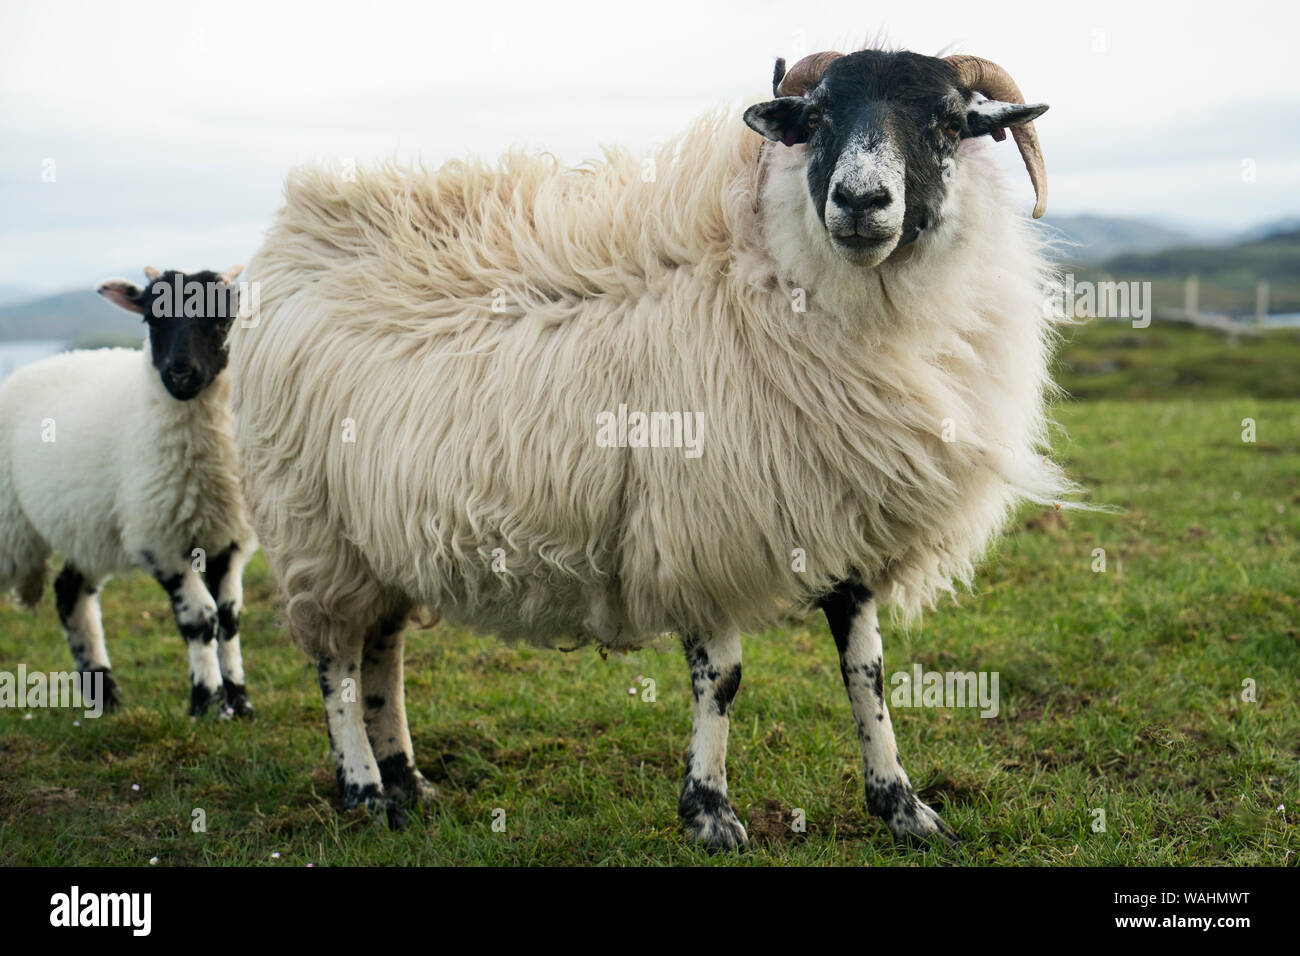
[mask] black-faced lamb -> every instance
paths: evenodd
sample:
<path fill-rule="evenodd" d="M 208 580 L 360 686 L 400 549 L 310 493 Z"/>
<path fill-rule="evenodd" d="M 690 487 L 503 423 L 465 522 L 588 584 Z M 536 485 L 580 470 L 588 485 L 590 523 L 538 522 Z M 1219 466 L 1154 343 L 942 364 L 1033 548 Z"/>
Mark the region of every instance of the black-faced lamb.
<path fill-rule="evenodd" d="M 57 611 L 79 672 L 103 672 L 105 707 L 114 708 L 121 698 L 106 649 L 98 592 L 111 574 L 141 568 L 152 575 L 168 593 L 176 622 L 188 645 L 191 715 L 202 714 L 216 703 L 237 716 L 251 716 L 239 640 L 243 567 L 257 547 L 240 490 L 229 401 L 230 379 L 225 339 L 238 311 L 237 266 L 220 273 L 144 270 L 150 282 L 143 288 L 122 278 L 105 281 L 97 290 L 116 305 L 142 315 L 148 329 L 145 350 L 111 349 L 66 352 L 22 368 L 0 383 L 0 591 L 15 587 L 21 602 L 34 607 L 45 587 L 48 557 L 58 551 L 65 560 L 54 583 Z"/>

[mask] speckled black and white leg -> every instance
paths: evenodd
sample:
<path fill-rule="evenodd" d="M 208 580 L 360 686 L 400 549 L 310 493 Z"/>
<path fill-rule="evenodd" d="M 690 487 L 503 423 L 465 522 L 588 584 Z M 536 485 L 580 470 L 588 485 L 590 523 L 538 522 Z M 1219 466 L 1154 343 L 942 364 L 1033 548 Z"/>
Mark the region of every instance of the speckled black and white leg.
<path fill-rule="evenodd" d="M 189 665 L 190 699 L 190 716 L 200 716 L 213 708 L 224 713 L 224 691 L 218 658 L 217 643 L 219 628 L 216 602 L 204 584 L 200 575 L 184 557 L 174 559 L 147 553 L 143 555 L 144 564 L 167 593 L 178 628 L 187 645 Z"/>
<path fill-rule="evenodd" d="M 99 590 L 108 576 L 84 574 L 68 561 L 63 567 L 54 584 L 56 607 L 77 671 L 81 673 L 103 673 L 104 711 L 115 710 L 121 702 L 121 696 L 114 679 L 105 643 L 99 600 Z"/>
<path fill-rule="evenodd" d="M 321 654 L 316 661 L 341 805 L 345 811 L 364 806 L 373 815 L 386 814 L 390 826 L 396 828 L 405 822 L 405 814 L 397 803 L 385 796 L 381 774 L 367 734 L 362 705 L 362 641 L 360 637 L 336 654 Z"/>
<path fill-rule="evenodd" d="M 365 725 L 372 752 L 377 763 L 385 795 L 398 803 L 430 803 L 438 797 L 438 790 L 417 770 L 405 712 L 403 668 L 403 626 L 405 614 L 404 609 L 382 619 L 367 637 L 363 648 L 361 684 L 363 695 Z"/>
<path fill-rule="evenodd" d="M 869 589 L 853 578 L 842 582 L 820 601 L 838 649 L 842 677 L 850 700 L 863 760 L 867 811 L 883 820 L 898 841 L 937 836 L 949 842 L 956 842 L 955 834 L 933 810 L 918 798 L 899 759 L 892 724 L 884 698 L 882 643 L 875 602 Z"/>
<path fill-rule="evenodd" d="M 236 717 L 251 718 L 254 710 L 248 695 L 240 645 L 240 616 L 242 609 L 242 573 L 252 552 L 232 542 L 228 547 L 207 561 L 206 582 L 209 591 L 216 603 L 218 622 L 217 655 L 226 704 Z"/>
<path fill-rule="evenodd" d="M 741 680 L 741 640 L 737 632 L 715 635 L 682 635 L 682 642 L 690 672 L 693 696 L 692 712 L 693 728 L 678 809 L 686 832 L 693 840 L 703 843 L 712 850 L 738 848 L 747 842 L 747 834 L 729 801 L 725 766 L 730 712 Z"/>

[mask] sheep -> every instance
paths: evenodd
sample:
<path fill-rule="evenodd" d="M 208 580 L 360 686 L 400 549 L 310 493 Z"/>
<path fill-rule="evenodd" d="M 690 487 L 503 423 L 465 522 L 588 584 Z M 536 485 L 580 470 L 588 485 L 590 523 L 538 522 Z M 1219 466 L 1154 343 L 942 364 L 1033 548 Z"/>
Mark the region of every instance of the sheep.
<path fill-rule="evenodd" d="M 543 646 L 634 648 L 676 631 L 691 669 L 693 727 L 677 811 L 689 836 L 712 849 L 739 847 L 748 836 L 728 798 L 725 758 L 730 713 L 741 680 L 741 631 L 764 627 L 784 607 L 820 608 L 829 620 L 860 741 L 867 807 L 901 840 L 955 839 L 950 828 L 917 796 L 901 763 L 884 697 L 879 606 L 910 616 L 971 580 L 976 561 L 1020 500 L 1057 501 L 1074 486 L 1044 454 L 1052 329 L 1042 290 L 1051 275 L 1033 226 L 1016 214 L 983 136 L 1013 128 L 1043 210 L 1047 183 L 1032 121 L 1048 107 L 1026 104 L 1007 72 L 983 59 L 866 50 L 777 63 L 773 98 L 743 114 L 710 113 L 644 163 L 622 150 L 574 171 L 549 158 L 510 152 L 497 166 L 455 161 L 434 172 L 388 164 L 346 177 L 324 166 L 299 167 L 287 179 L 284 204 L 249 269 L 263 296 L 254 327 L 232 332 L 236 433 L 254 525 L 280 589 L 288 632 L 316 660 L 342 806 L 364 806 L 401 826 L 407 805 L 437 797 L 415 764 L 402 694 L 402 627 L 411 608 L 426 607 L 452 623 Z M 678 419 L 695 426 L 696 455 L 678 438 Z"/>
<path fill-rule="evenodd" d="M 146 288 L 124 279 L 105 280 L 97 290 L 114 304 L 143 316 L 147 326 L 146 349 L 74 350 L 24 367 L 0 384 L 0 593 L 16 586 L 20 603 L 34 608 L 45 588 L 48 557 L 57 550 L 66 558 L 54 583 L 57 610 L 78 672 L 103 672 L 103 706 L 114 710 L 122 701 L 106 648 L 98 592 L 111 574 L 142 567 L 165 588 L 189 655 L 190 714 L 197 717 L 215 706 L 223 715 L 252 716 L 239 643 L 243 568 L 257 547 L 240 490 L 229 402 L 230 381 L 224 340 L 238 308 L 237 265 L 222 273 L 146 270 Z"/>

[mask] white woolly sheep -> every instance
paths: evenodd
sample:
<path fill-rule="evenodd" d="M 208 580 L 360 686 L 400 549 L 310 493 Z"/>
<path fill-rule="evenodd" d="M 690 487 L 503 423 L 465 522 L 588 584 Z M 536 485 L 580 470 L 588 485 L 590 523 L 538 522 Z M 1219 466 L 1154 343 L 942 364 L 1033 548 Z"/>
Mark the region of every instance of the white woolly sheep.
<path fill-rule="evenodd" d="M 167 590 L 179 629 L 188 644 L 191 715 L 201 714 L 216 702 L 239 716 L 251 716 L 239 642 L 243 568 L 257 546 L 240 492 L 229 402 L 230 380 L 225 339 L 237 311 L 239 266 L 222 273 L 145 270 L 150 283 L 144 288 L 123 279 L 107 280 L 97 291 L 124 309 L 143 315 L 148 327 L 146 348 L 72 351 L 23 367 L 0 384 L 0 592 L 16 586 L 21 603 L 34 607 L 44 590 L 49 555 L 57 551 L 66 558 L 54 585 L 58 612 L 78 671 L 104 673 L 104 706 L 114 708 L 121 700 L 105 645 L 98 594 L 110 574 L 142 567 Z"/>
<path fill-rule="evenodd" d="M 383 807 L 400 824 L 403 801 L 434 795 L 415 765 L 403 702 L 401 626 L 410 607 L 426 604 L 454 623 L 544 645 L 641 646 L 666 631 L 680 634 L 692 675 L 694 725 L 678 809 L 689 835 L 713 847 L 738 846 L 747 836 L 728 800 L 725 761 L 729 716 L 741 676 L 741 631 L 770 623 L 779 607 L 820 605 L 834 634 L 861 746 L 867 805 L 900 838 L 952 834 L 916 795 L 899 760 L 883 694 L 878 601 L 911 614 L 962 582 L 1019 499 L 1056 500 L 1071 485 L 1041 453 L 1051 333 L 1042 303 L 1047 272 L 1033 228 L 1015 212 L 982 136 L 1013 128 L 1043 207 L 1046 182 L 1031 121 L 1047 108 L 1026 105 L 1007 73 L 985 60 L 870 51 L 805 57 L 788 75 L 778 62 L 775 99 L 745 111 L 747 128 L 732 115 L 708 116 L 655 156 L 653 178 L 626 152 L 573 171 L 548 158 L 510 153 L 498 167 L 455 161 L 434 172 L 388 166 L 345 177 L 322 167 L 299 168 L 286 183 L 286 203 L 249 271 L 262 284 L 259 323 L 231 336 L 237 438 L 256 529 L 282 592 L 291 636 L 316 657 L 343 806 Z"/>

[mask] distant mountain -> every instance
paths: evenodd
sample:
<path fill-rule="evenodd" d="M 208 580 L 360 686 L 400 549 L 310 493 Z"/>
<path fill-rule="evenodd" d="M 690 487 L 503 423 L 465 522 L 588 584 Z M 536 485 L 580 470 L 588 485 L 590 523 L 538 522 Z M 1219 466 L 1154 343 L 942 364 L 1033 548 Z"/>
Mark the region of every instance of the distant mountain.
<path fill-rule="evenodd" d="M 1243 317 L 1253 316 L 1260 281 L 1268 283 L 1268 312 L 1273 315 L 1300 313 L 1300 228 L 1289 232 L 1274 232 L 1249 242 L 1206 245 L 1185 245 L 1152 252 L 1125 252 L 1100 263 L 1079 265 L 1082 278 L 1151 282 L 1157 307 L 1179 308 L 1183 305 L 1187 277 L 1196 276 L 1199 284 L 1199 308 L 1206 312 Z"/>
<path fill-rule="evenodd" d="M 1070 244 L 1059 250 L 1058 257 L 1063 262 L 1086 264 L 1100 263 L 1121 253 L 1136 252 L 1155 252 L 1178 246 L 1196 245 L 1201 241 L 1191 233 L 1145 220 L 1086 215 L 1053 217 L 1041 220 Z"/>
<path fill-rule="evenodd" d="M 20 283 L 0 282 L 0 306 L 28 301 L 36 297 L 39 293 L 32 287 Z"/>
<path fill-rule="evenodd" d="M 1300 232 L 1300 217 L 1286 217 L 1260 224 L 1237 234 L 1234 238 L 1235 243 L 1247 243 L 1273 239 L 1277 237 Z"/>
<path fill-rule="evenodd" d="M 93 291 L 79 290 L 44 297 L 20 303 L 0 305 L 0 340 L 61 340 L 73 345 L 138 344 L 143 336 L 139 318 L 112 305 Z"/>

